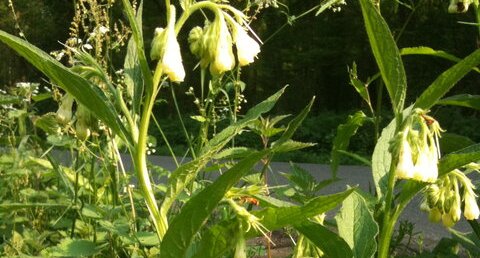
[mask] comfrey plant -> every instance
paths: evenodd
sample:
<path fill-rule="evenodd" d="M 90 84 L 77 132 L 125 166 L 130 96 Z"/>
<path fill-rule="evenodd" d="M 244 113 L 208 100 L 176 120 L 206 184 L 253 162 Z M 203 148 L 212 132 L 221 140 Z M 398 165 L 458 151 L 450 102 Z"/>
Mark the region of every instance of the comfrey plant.
<path fill-rule="evenodd" d="M 135 9 L 128 0 L 122 2 L 132 35 L 128 43 L 123 71 L 115 75 L 107 73 L 108 65 L 96 48 L 102 44 L 75 41 L 77 48 L 71 46 L 66 50 L 72 52 L 70 67 L 64 66 L 56 59 L 22 39 L 0 30 L 0 40 L 23 56 L 50 79 L 52 83 L 67 92 L 58 97 L 60 104 L 54 119 L 83 144 L 95 143 L 101 150 L 103 143 L 112 147 L 106 155 L 110 159 L 101 159 L 111 176 L 99 187 L 95 153 L 74 172 L 67 168 L 59 168 L 69 172 L 74 183 L 72 205 L 75 211 L 69 239 L 62 242 L 46 253 L 64 256 L 87 256 L 114 249 L 117 244 L 122 246 L 122 253 L 127 256 L 135 255 L 169 257 L 219 257 L 229 253 L 241 258 L 246 255 L 246 239 L 263 235 L 269 237 L 266 232 L 292 225 L 313 244 L 318 245 L 326 255 L 338 257 L 335 242 L 347 256 L 351 253 L 343 240 L 320 223 L 309 220 L 335 207 L 351 193 L 353 189 L 327 196 L 319 196 L 299 205 L 268 199 L 264 182 L 253 183 L 243 177 L 250 172 L 258 179 L 264 174 L 255 172 L 254 166 L 262 159 L 264 166 L 261 171 L 265 172 L 272 154 L 304 148 L 312 145 L 290 140 L 310 110 L 313 100 L 277 134 L 277 140 L 265 142 L 261 151 L 229 145 L 236 135 L 255 124 L 262 115 L 270 111 L 283 93 L 284 88 L 249 110 L 241 117 L 236 116 L 240 109 L 240 97 L 236 96 L 232 108 L 232 123 L 212 136 L 208 132 L 213 107 L 211 103 L 220 92 L 224 92 L 239 68 L 254 61 L 260 50 L 260 41 L 249 27 L 249 17 L 226 2 L 208 1 L 181 1 L 181 9 L 166 1 L 165 27 L 155 29 L 149 58 L 156 62 L 154 67 L 150 67 L 142 30 L 142 1 Z M 168 182 L 162 187 L 153 180 L 153 170 L 146 160 L 151 147 L 148 133 L 150 121 L 153 116 L 153 108 L 162 89 L 182 82 L 191 68 L 184 66 L 181 49 L 188 49 L 198 58 L 201 71 L 201 100 L 196 101 L 201 113 L 197 120 L 202 122 L 200 134 L 190 152 L 193 159 L 168 174 Z M 140 199 L 127 180 L 118 186 L 115 179 L 122 165 L 118 159 L 120 146 L 124 146 L 132 160 Z M 124 229 L 124 221 L 101 220 L 108 214 L 102 214 L 95 205 L 105 199 L 115 208 L 124 209 L 129 221 Z M 187 47 L 180 44 L 177 36 L 193 13 L 205 13 L 206 19 L 203 26 L 195 26 L 190 30 Z M 217 179 L 207 184 L 195 183 L 199 172 L 219 170 Z M 122 205 L 118 197 L 124 186 L 131 205 Z M 112 29 L 98 24 L 98 40 Z M 144 242 L 145 230 L 153 231 L 155 241 Z M 90 181 L 77 171 L 88 165 Z M 245 199 L 260 205 L 256 210 L 247 209 Z M 218 208 L 225 211 L 220 221 L 212 215 Z M 260 9 L 277 1 L 255 1 Z M 239 189 L 233 188 L 241 179 L 248 185 Z M 109 246 L 105 241 L 104 234 L 113 235 Z M 105 198 L 100 198 L 107 187 L 112 194 Z M 334 244 L 330 246 L 323 242 L 324 238 L 331 238 Z M 93 238 L 74 239 L 88 234 L 93 231 Z M 234 79 L 235 93 L 242 85 Z M 94 221 L 90 224 L 81 221 L 85 216 Z M 103 142 L 91 140 L 104 134 Z M 203 84 L 208 84 L 208 93 L 204 94 Z M 207 70 L 212 80 L 205 82 Z M 149 224 L 141 216 L 146 213 Z M 58 169 L 57 164 L 52 164 L 54 169 Z M 70 178 L 61 178 L 67 183 Z M 120 81 L 114 80 L 118 74 Z"/>
<path fill-rule="evenodd" d="M 375 185 L 375 196 L 360 192 L 355 199 L 352 194 L 345 202 L 337 220 L 340 236 L 347 240 L 356 257 L 388 257 L 393 254 L 391 242 L 395 225 L 401 213 L 416 194 L 424 194 L 424 201 L 421 208 L 429 213 L 429 218 L 436 222 L 442 221 L 445 226 L 450 227 L 460 220 L 462 211 L 475 233 L 468 241 L 478 241 L 480 234 L 478 221 L 479 213 L 475 188 L 466 174 L 475 171 L 466 167 L 475 167 L 480 159 L 480 146 L 476 144 L 462 146 L 442 156 L 440 138 L 444 132 L 437 121 L 427 113 L 436 104 L 456 104 L 461 106 L 467 100 L 460 96 L 454 96 L 441 100 L 457 82 L 480 63 L 479 49 L 463 59 L 458 59 L 456 64 L 444 72 L 430 85 L 422 93 L 411 106 L 405 107 L 407 84 L 405 72 L 400 54 L 425 54 L 425 50 L 431 50 L 430 54 L 435 55 L 436 51 L 426 47 L 398 49 L 393 37 L 379 10 L 379 1 L 375 4 L 368 0 L 360 0 L 364 21 L 371 48 L 378 66 L 380 78 L 388 93 L 394 115 L 394 119 L 382 132 L 376 144 L 371 163 L 373 178 Z M 365 83 L 358 80 L 355 65 L 351 71 L 351 83 L 368 105 L 372 114 L 371 119 L 361 111 L 350 117 L 347 123 L 339 126 L 332 152 L 332 171 L 335 179 L 340 154 L 344 153 L 350 138 L 363 123 L 371 120 L 378 126 L 378 116 L 372 107 L 367 85 L 374 80 Z M 470 2 L 452 1 L 456 12 L 464 12 Z M 474 257 L 478 255 L 478 250 L 470 248 L 460 240 Z M 353 225 L 342 225 L 349 220 L 360 222 Z M 478 3 L 473 3 L 478 17 Z M 460 101 L 455 103 L 447 101 L 450 99 Z M 370 242 L 366 246 L 365 237 Z M 360 215 L 362 208 L 366 213 Z M 453 7 L 448 7 L 451 12 Z"/>

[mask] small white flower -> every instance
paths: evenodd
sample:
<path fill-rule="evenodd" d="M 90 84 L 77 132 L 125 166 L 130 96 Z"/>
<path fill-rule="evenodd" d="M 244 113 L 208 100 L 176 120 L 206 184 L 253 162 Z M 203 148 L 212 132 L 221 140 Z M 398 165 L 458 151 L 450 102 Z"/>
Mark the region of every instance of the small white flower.
<path fill-rule="evenodd" d="M 237 23 L 234 23 L 233 38 L 236 45 L 238 62 L 240 66 L 244 66 L 249 64 L 253 62 L 255 57 L 257 56 L 260 51 L 260 47 L 258 43 L 252 38 L 248 35 L 246 30 L 242 26 Z"/>
<path fill-rule="evenodd" d="M 476 201 L 475 195 L 472 193 L 467 193 L 465 196 L 465 203 L 464 212 L 464 216 L 467 220 L 471 220 L 478 219 L 480 214 L 480 211 L 478 205 Z"/>
<path fill-rule="evenodd" d="M 109 28 L 108 28 L 104 26 L 100 26 L 99 28 L 99 32 L 102 34 L 104 34 L 108 32 L 109 32 Z"/>
<path fill-rule="evenodd" d="M 82 46 L 84 47 L 83 48 L 87 49 L 88 50 L 92 50 L 93 48 L 94 47 L 90 44 L 86 44 Z"/>

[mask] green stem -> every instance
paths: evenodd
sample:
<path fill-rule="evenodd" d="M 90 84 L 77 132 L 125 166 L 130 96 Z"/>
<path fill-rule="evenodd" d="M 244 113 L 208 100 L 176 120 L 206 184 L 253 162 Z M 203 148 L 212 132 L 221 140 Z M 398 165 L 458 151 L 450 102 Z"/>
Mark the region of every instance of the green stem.
<path fill-rule="evenodd" d="M 192 5 L 182 13 L 182 14 L 175 25 L 175 33 L 178 34 L 180 30 L 186 21 L 190 16 L 192 14 L 196 11 L 205 8 L 212 10 L 215 14 L 215 15 L 219 15 L 220 13 L 219 7 L 216 3 L 208 1 L 202 1 L 196 3 Z"/>
<path fill-rule="evenodd" d="M 177 114 L 186 138 L 187 142 L 189 146 L 189 149 L 192 155 L 192 158 L 196 159 L 196 152 L 194 151 L 192 142 L 185 125 L 183 121 L 179 107 L 173 87 L 171 87 L 171 92 L 175 107 Z"/>
<path fill-rule="evenodd" d="M 142 192 L 152 220 L 159 238 L 161 240 L 165 234 L 168 228 L 167 219 L 161 216 L 158 207 L 153 191 L 147 166 L 147 153 L 148 130 L 153 108 L 158 91 L 161 85 L 160 81 L 163 73 L 161 69 L 158 66 L 153 77 L 153 88 L 151 93 L 146 96 L 142 112 L 138 133 L 138 140 L 132 152 L 133 160 L 140 188 Z"/>

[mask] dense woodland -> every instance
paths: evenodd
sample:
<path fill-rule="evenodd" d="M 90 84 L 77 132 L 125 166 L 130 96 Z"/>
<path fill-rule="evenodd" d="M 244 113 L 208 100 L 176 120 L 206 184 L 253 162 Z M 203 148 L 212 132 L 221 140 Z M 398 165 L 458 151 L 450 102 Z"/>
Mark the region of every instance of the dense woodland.
<path fill-rule="evenodd" d="M 349 1 L 338 12 L 329 11 L 317 17 L 312 13 L 298 17 L 317 4 L 316 1 L 290 0 L 276 8 L 271 7 L 260 13 L 252 26 L 264 42 L 258 62 L 242 71 L 243 79 L 246 83 L 246 95 L 249 102 L 255 103 L 288 84 L 290 92 L 279 106 L 282 112 L 296 112 L 305 104 L 300 101 L 316 94 L 317 100 L 314 111 L 347 111 L 361 106 L 361 100 L 349 83 L 348 69 L 355 61 L 359 70 L 359 77 L 364 80 L 374 75 L 377 68 L 371 55 L 361 19 L 361 14 L 356 1 Z M 447 14 L 448 2 L 420 0 L 396 4 L 383 4 L 383 11 L 397 39 L 399 47 L 426 46 L 439 50 L 443 50 L 459 57 L 463 57 L 478 47 L 478 42 L 472 41 L 472 35 L 477 34 L 477 27 L 459 22 L 475 22 L 473 11 L 462 14 Z M 74 14 L 74 0 L 52 1 L 36 1 L 14 0 L 14 4 L 19 28 L 15 28 L 15 21 L 7 1 L 0 2 L 0 27 L 8 32 L 19 34 L 20 29 L 24 34 L 25 38 L 46 51 L 59 50 L 69 35 L 68 28 Z M 441 72 L 452 64 L 448 61 L 431 57 L 404 56 L 409 82 L 409 95 L 407 101 L 413 101 L 420 91 L 427 85 Z M 2 60 L 0 67 L 0 84 L 2 88 L 8 87 L 19 81 L 38 81 L 41 76 L 24 61 L 2 45 L 0 49 Z M 160 18 L 163 12 L 162 4 L 157 1 L 145 1 L 146 8 L 144 30 L 145 35 L 153 34 L 154 28 L 163 22 Z M 471 76 L 464 79 L 461 87 L 456 87 L 456 93 L 466 91 L 474 94 L 480 92 L 477 81 Z M 193 69 L 196 61 L 186 48 L 183 55 L 186 60 L 188 69 Z M 184 92 L 191 84 L 197 82 L 196 78 L 188 78 L 178 90 Z M 123 55 L 113 52 L 111 56 L 119 65 L 123 60 L 114 59 Z M 112 17 L 124 18 L 122 12 L 111 12 Z M 375 81 L 371 86 L 372 96 L 375 96 Z M 181 37 L 185 42 L 188 32 L 184 31 Z M 169 114 L 171 108 L 165 108 L 164 113 Z M 189 73 L 196 77 L 200 73 Z"/>

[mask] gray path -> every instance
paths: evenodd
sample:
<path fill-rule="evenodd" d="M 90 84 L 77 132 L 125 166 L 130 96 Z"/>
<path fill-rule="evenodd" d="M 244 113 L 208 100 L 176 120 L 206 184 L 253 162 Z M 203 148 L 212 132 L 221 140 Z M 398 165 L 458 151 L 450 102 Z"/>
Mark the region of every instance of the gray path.
<path fill-rule="evenodd" d="M 447 229 L 440 224 L 430 222 L 428 219 L 428 214 L 419 209 L 421 198 L 419 197 L 413 200 L 403 213 L 400 220 L 407 220 L 414 224 L 414 232 L 423 233 L 427 240 L 436 242 L 443 237 L 448 237 L 450 234 Z M 357 186 L 364 190 L 372 192 L 375 187 L 371 176 L 370 168 L 361 166 L 341 166 L 338 172 L 338 176 L 341 180 L 330 185 L 321 191 L 320 194 L 327 194 L 339 192 L 346 190 L 347 185 L 352 186 Z M 288 173 L 290 170 L 290 164 L 286 162 L 275 162 L 271 164 L 272 170 L 269 179 L 269 184 L 274 185 L 282 185 L 287 183 L 284 177 L 278 174 L 279 172 Z M 328 165 L 295 163 L 308 171 L 318 180 L 323 180 L 331 178 L 330 168 Z M 150 161 L 154 164 L 159 165 L 169 170 L 175 169 L 175 165 L 170 157 L 165 157 L 151 156 Z M 455 225 L 454 229 L 465 232 L 470 231 L 470 227 L 463 217 L 461 221 Z M 328 214 L 332 220 L 333 214 Z"/>

